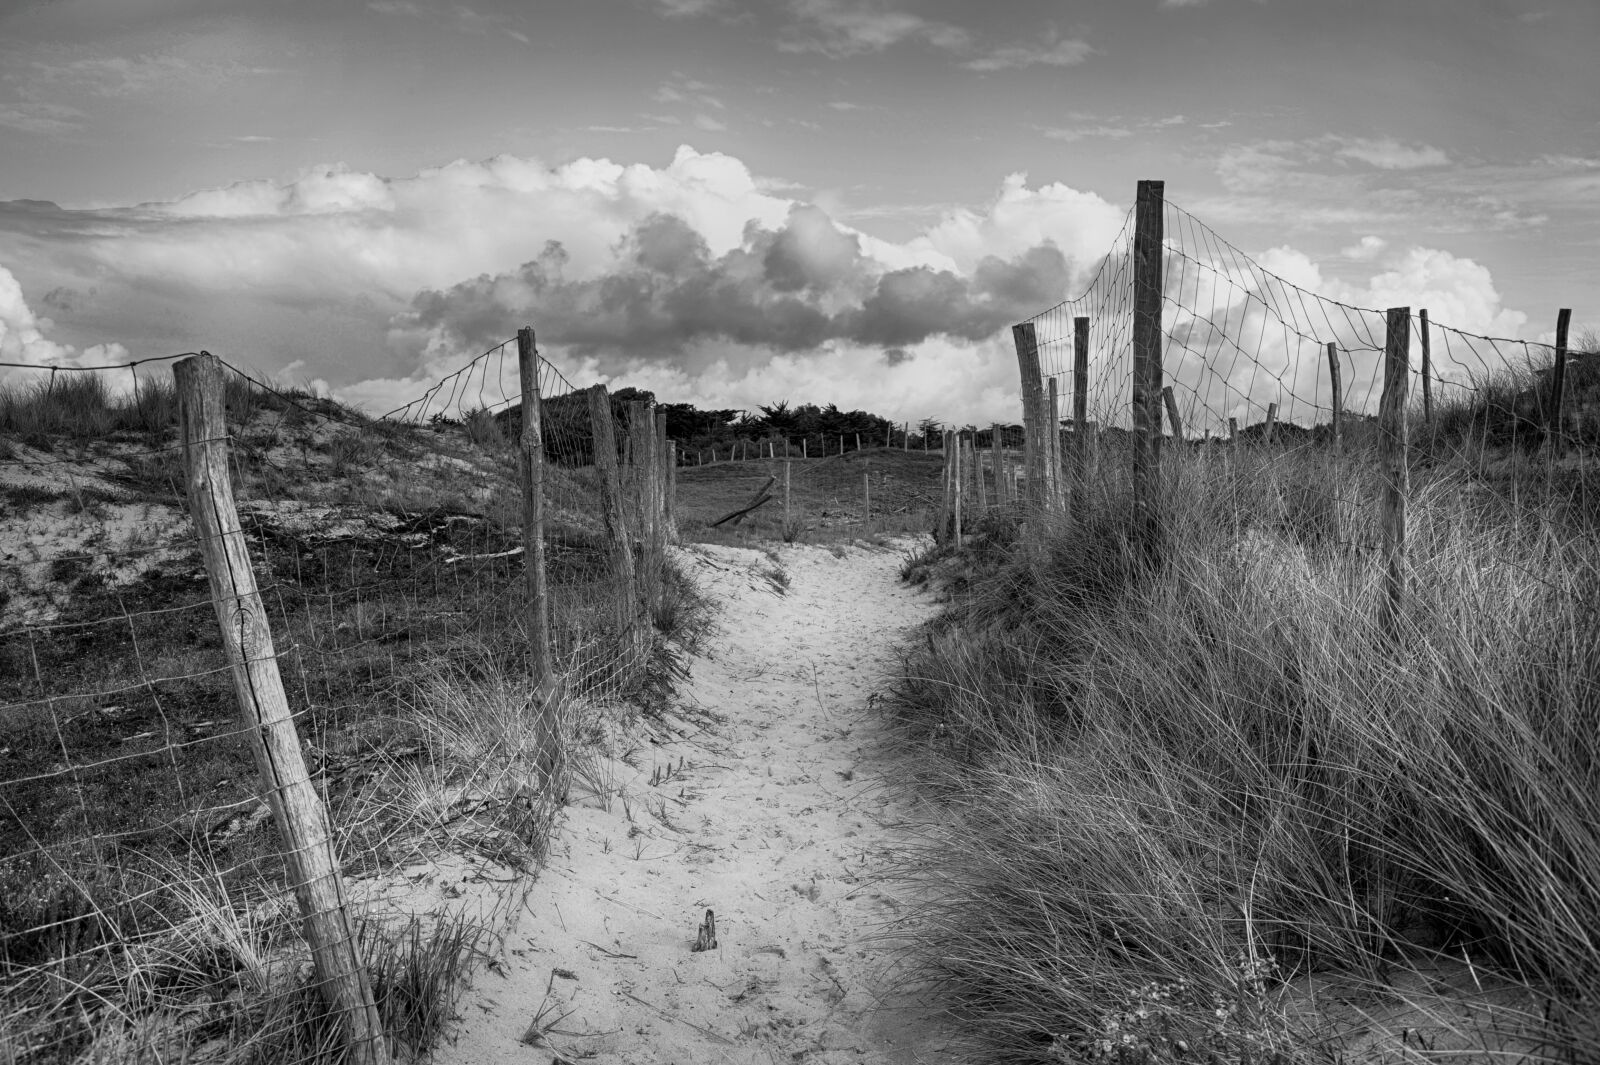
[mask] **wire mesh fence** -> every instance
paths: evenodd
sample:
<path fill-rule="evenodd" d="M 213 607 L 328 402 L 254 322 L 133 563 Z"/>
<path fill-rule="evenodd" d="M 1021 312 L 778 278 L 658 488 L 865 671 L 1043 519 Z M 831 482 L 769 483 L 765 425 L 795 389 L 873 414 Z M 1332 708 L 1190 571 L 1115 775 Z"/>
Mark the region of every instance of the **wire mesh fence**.
<path fill-rule="evenodd" d="M 1427 308 L 1362 308 L 1312 292 L 1251 258 L 1188 211 L 1161 199 L 1154 236 L 1161 251 L 1148 278 L 1139 278 L 1134 210 L 1083 293 L 1036 315 L 1017 327 L 1024 388 L 1060 396 L 1058 408 L 1036 416 L 1044 430 L 1034 449 L 1050 452 L 1033 477 L 1045 482 L 1040 495 L 1053 510 L 1136 493 L 1141 403 L 1148 402 L 1153 454 L 1167 444 L 1159 477 L 1197 477 L 1215 491 L 1250 496 L 1266 522 L 1301 528 L 1308 520 L 1332 541 L 1360 547 L 1377 547 L 1386 518 L 1378 481 L 1449 460 L 1491 490 L 1553 487 L 1571 497 L 1573 516 L 1592 515 L 1588 452 L 1600 439 L 1600 354 L 1572 352 L 1563 316 L 1556 344 L 1481 335 L 1430 318 Z M 1135 330 L 1139 286 L 1147 285 L 1160 312 L 1153 387 L 1143 401 Z M 1288 463 L 1320 468 L 1307 474 L 1315 486 L 1277 494 L 1263 490 Z M 1375 455 L 1392 445 L 1399 465 L 1384 473 Z M 1386 422 L 1385 382 L 1394 389 Z"/>
<path fill-rule="evenodd" d="M 588 393 L 535 355 L 541 423 L 542 517 L 552 676 L 540 678 L 530 641 L 526 469 L 516 342 L 507 340 L 391 415 L 375 420 L 309 391 L 280 388 L 229 366 L 219 382 L 220 431 L 180 433 L 184 404 L 163 360 L 76 370 L 12 366 L 0 398 L 0 1062 L 373 1060 L 429 1046 L 449 1018 L 449 997 L 476 954 L 493 946 L 567 785 L 562 760 L 573 700 L 624 698 L 646 681 L 663 584 L 664 491 L 642 507 L 652 465 L 613 443 L 617 513 L 609 513 Z M 195 456 L 214 444 L 222 483 L 237 525 L 196 536 Z M 444 864 L 483 889 L 452 900 L 429 870 Z M 218 588 L 218 572 L 252 579 L 254 598 Z M 269 715 L 267 672 L 281 682 L 284 719 Z M 304 872 L 312 853 L 331 854 L 331 877 Z M 290 835 L 284 821 L 300 806 L 311 834 Z M 646 583 L 624 583 L 617 559 L 637 563 Z M 340 985 L 353 973 L 361 986 L 341 999 Z"/>

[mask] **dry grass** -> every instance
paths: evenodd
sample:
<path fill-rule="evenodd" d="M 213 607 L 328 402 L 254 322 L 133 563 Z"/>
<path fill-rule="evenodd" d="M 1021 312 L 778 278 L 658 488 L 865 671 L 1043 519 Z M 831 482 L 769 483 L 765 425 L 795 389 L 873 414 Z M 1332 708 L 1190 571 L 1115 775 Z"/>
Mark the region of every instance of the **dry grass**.
<path fill-rule="evenodd" d="M 1561 499 L 1507 495 L 1451 464 L 1416 470 L 1410 513 L 1411 594 L 1397 644 L 1382 633 L 1370 455 L 1337 462 L 1314 450 L 1216 451 L 1165 455 L 1165 559 L 1153 567 L 1128 539 L 1126 485 L 1102 483 L 1087 515 L 1004 545 L 979 537 L 980 570 L 904 669 L 899 717 L 921 756 L 921 781 L 941 797 L 946 824 L 907 871 L 926 888 L 927 903 L 904 927 L 922 976 L 977 1036 L 984 1060 L 1249 1061 L 1418 1059 L 1436 1052 L 1529 1053 L 1528 1061 L 1600 1059 L 1600 943 L 1600 609 L 1600 548 Z M 1381 1039 L 1370 1017 L 1407 987 L 1453 968 L 1472 973 L 1466 991 L 1413 1004 Z M 1306 1006 L 1307 987 L 1330 984 L 1371 998 L 1368 1021 Z"/>

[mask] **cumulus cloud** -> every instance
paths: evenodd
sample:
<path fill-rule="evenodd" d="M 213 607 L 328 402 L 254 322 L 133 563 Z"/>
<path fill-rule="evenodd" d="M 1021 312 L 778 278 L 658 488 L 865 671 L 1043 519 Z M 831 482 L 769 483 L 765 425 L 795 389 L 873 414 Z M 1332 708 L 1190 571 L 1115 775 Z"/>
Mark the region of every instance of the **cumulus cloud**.
<path fill-rule="evenodd" d="M 1340 253 L 1345 258 L 1357 261 L 1370 261 L 1377 258 L 1388 246 L 1387 241 L 1374 235 L 1368 235 L 1362 237 L 1358 242 L 1342 249 Z"/>
<path fill-rule="evenodd" d="M 81 352 L 50 339 L 46 334 L 54 327 L 51 319 L 34 314 L 24 296 L 22 287 L 10 270 L 0 265 L 0 362 L 17 363 L 39 367 L 54 366 L 65 367 L 103 365 L 126 361 L 129 352 L 118 343 L 95 345 Z M 0 367 L 0 382 L 28 385 L 44 380 L 43 376 L 19 366 Z"/>
<path fill-rule="evenodd" d="M 1009 261 L 987 255 L 969 275 L 924 265 L 890 269 L 863 254 L 859 240 L 814 206 L 796 205 L 784 225 L 771 231 L 752 223 L 739 246 L 714 256 L 703 237 L 683 220 L 667 213 L 648 217 L 622 239 L 614 267 L 595 279 L 575 280 L 566 276 L 567 253 L 555 242 L 515 270 L 419 294 L 395 328 L 425 350 L 456 351 L 492 344 L 510 321 L 532 320 L 570 352 L 613 367 L 664 357 L 691 367 L 723 341 L 748 349 L 747 358 L 814 352 L 831 342 L 902 350 L 938 336 L 970 343 L 998 334 L 1010 323 L 1059 298 L 1070 278 L 1067 260 L 1053 244 L 1040 245 Z"/>
<path fill-rule="evenodd" d="M 1014 419 L 1016 382 L 1008 325 L 1080 292 L 1124 230 L 1128 209 L 1059 182 L 1032 186 L 1023 173 L 1006 176 L 988 202 L 952 209 L 908 239 L 889 240 L 843 223 L 792 185 L 754 175 L 735 157 L 683 148 L 659 166 L 584 157 L 558 166 L 512 156 L 450 164 L 398 179 L 327 165 L 287 182 L 243 182 L 157 204 L 87 211 L 20 202 L 0 204 L 0 254 L 8 267 L 2 299 L 8 361 L 78 359 L 114 339 L 141 356 L 205 348 L 267 373 L 326 380 L 337 396 L 383 411 L 400 405 L 524 323 L 536 327 L 541 349 L 577 385 L 600 381 L 654 388 L 664 398 L 727 407 L 791 398 L 869 407 L 898 418 Z M 1374 265 L 1371 285 L 1340 287 L 1297 251 L 1273 251 L 1269 268 L 1332 297 L 1361 306 L 1428 305 L 1438 322 L 1513 336 L 1521 317 L 1502 308 L 1486 269 L 1441 251 L 1395 253 L 1364 244 Z M 1216 306 L 1238 299 L 1242 278 L 1216 287 Z M 1256 401 L 1272 379 L 1265 376 L 1245 390 Z"/>

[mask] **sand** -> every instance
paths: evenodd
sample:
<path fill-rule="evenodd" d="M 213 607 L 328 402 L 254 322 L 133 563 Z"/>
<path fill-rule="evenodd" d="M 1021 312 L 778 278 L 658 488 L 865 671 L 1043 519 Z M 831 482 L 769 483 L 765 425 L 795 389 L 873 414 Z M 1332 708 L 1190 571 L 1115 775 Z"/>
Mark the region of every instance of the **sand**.
<path fill-rule="evenodd" d="M 895 762 L 875 701 L 898 641 L 935 610 L 931 597 L 897 582 L 898 550 L 785 546 L 776 550 L 789 585 L 782 591 L 770 556 L 742 548 L 707 546 L 684 551 L 683 563 L 719 606 L 717 629 L 680 693 L 686 703 L 719 719 L 678 737 L 666 733 L 589 771 L 603 795 L 579 785 L 555 829 L 548 864 L 540 874 L 496 972 L 484 970 L 463 1000 L 458 1037 L 437 1053 L 442 1063 L 570 1062 L 669 1063 L 939 1063 L 953 1061 L 939 1018 L 890 992 L 893 952 L 879 938 L 905 904 L 884 871 L 917 824 L 915 800 L 888 779 Z M 715 914 L 716 948 L 694 951 L 708 909 Z"/>

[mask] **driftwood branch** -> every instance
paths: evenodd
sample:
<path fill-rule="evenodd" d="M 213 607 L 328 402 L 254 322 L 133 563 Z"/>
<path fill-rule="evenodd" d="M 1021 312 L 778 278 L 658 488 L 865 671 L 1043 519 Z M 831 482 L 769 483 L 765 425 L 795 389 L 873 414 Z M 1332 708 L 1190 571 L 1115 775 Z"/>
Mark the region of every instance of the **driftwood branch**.
<path fill-rule="evenodd" d="M 767 480 L 743 507 L 737 509 L 712 522 L 709 527 L 715 528 L 731 521 L 736 524 L 747 514 L 763 505 L 771 500 L 770 490 L 776 481 L 776 476 L 769 476 Z"/>

